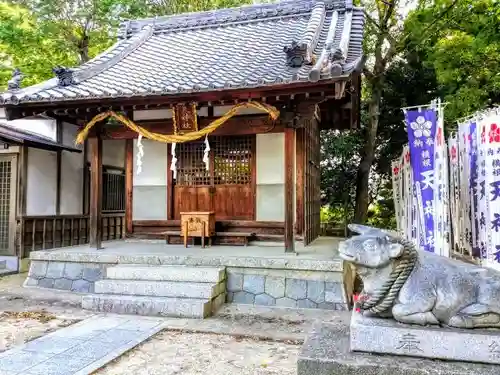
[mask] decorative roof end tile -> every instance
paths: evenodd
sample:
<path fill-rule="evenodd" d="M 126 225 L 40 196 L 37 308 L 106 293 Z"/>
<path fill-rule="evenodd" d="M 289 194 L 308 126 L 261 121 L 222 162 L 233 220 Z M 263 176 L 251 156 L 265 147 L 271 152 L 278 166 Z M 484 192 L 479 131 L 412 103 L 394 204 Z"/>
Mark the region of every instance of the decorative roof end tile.
<path fill-rule="evenodd" d="M 308 59 L 307 61 L 308 48 L 307 44 L 300 44 L 296 41 L 292 41 L 291 46 L 284 46 L 284 51 L 287 56 L 287 65 L 294 68 L 297 68 L 309 63 Z"/>
<path fill-rule="evenodd" d="M 63 87 L 72 85 L 76 83 L 74 77 L 74 72 L 76 72 L 72 69 L 60 66 L 57 66 L 52 69 L 58 80 L 58 84 Z"/>
<path fill-rule="evenodd" d="M 21 83 L 24 77 L 23 73 L 21 72 L 19 68 L 15 68 L 12 74 L 12 78 L 8 81 L 8 90 L 11 91 L 15 91 L 20 89 Z"/>

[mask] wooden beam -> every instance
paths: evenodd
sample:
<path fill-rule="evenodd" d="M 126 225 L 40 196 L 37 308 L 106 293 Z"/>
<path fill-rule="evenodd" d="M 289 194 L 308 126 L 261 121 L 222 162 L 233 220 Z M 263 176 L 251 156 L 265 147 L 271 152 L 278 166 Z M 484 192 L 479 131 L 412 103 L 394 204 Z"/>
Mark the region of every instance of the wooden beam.
<path fill-rule="evenodd" d="M 268 116 L 258 115 L 251 115 L 249 116 L 236 116 L 230 119 L 220 127 L 210 134 L 215 135 L 248 135 L 266 133 L 274 133 L 283 132 L 284 126 L 278 121 L 274 122 Z M 173 121 L 170 119 L 157 120 L 139 121 L 136 123 L 150 131 L 162 134 L 174 134 Z M 102 136 L 106 139 L 129 139 L 138 137 L 137 133 L 123 126 L 115 129 L 105 129 Z M 198 118 L 198 120 L 201 130 L 217 118 L 216 117 Z"/>
<path fill-rule="evenodd" d="M 140 97 L 124 98 L 123 97 L 106 99 L 100 98 L 74 100 L 70 103 L 66 101 L 62 101 L 58 103 L 43 102 L 41 103 L 24 103 L 15 106 L 11 105 L 5 105 L 7 120 L 13 120 L 19 118 L 55 111 L 62 111 L 62 114 L 79 111 L 85 113 L 87 109 L 94 108 L 101 112 L 107 110 L 111 107 L 117 110 L 129 110 L 134 106 L 147 106 L 152 107 L 158 104 L 162 105 L 193 101 L 200 103 L 207 102 L 221 102 L 234 103 L 235 100 L 260 100 L 263 98 L 289 97 L 304 94 L 322 93 L 323 95 L 327 95 L 333 91 L 333 83 L 339 80 L 330 80 L 312 84 L 309 82 L 286 83 L 278 85 L 273 85 L 257 88 L 252 88 L 220 90 L 208 92 L 197 92 L 186 94 L 164 95 L 152 95 Z"/>
<path fill-rule="evenodd" d="M 296 224 L 295 229 L 297 235 L 302 235 L 304 230 L 304 200 L 305 178 L 305 129 L 301 128 L 296 130 L 295 152 L 296 158 L 295 157 L 296 165 Z"/>
<path fill-rule="evenodd" d="M 62 171 L 62 150 L 58 150 L 56 153 L 56 202 L 55 206 L 56 215 L 60 215 L 61 195 Z M 56 120 L 56 141 L 58 144 L 62 144 L 63 140 L 62 120 Z"/>
<path fill-rule="evenodd" d="M 133 232 L 133 224 L 132 220 L 133 208 L 133 139 L 127 139 L 125 145 L 125 212 L 126 234 L 129 235 Z"/>
<path fill-rule="evenodd" d="M 89 224 L 90 225 L 89 244 L 91 248 L 98 249 L 102 249 L 102 194 L 103 190 L 102 185 L 102 139 L 99 137 L 91 137 L 88 142 L 90 149 L 91 156 L 90 177 L 90 201 Z"/>
<path fill-rule="evenodd" d="M 287 127 L 284 132 L 285 138 L 284 162 L 285 180 L 285 195 L 284 199 L 285 209 L 285 252 L 295 252 L 294 233 L 294 177 L 294 161 L 295 151 L 294 147 L 295 133 L 295 129 L 292 127 Z"/>

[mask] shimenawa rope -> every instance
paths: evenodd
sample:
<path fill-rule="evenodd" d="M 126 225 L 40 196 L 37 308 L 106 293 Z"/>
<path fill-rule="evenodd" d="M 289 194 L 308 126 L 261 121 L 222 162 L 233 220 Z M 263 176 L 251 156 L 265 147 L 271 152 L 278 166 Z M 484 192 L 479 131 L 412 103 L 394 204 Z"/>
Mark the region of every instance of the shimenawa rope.
<path fill-rule="evenodd" d="M 407 280 L 415 266 L 417 259 L 417 251 L 412 241 L 399 237 L 396 241 L 402 245 L 403 245 L 404 249 L 403 253 L 397 265 L 391 273 L 387 281 L 378 289 L 375 292 L 371 293 L 369 298 L 361 303 L 361 309 L 377 314 L 384 312 L 392 307 L 402 287 Z"/>
<path fill-rule="evenodd" d="M 192 141 L 200 138 L 211 133 L 236 114 L 242 108 L 246 108 L 251 107 L 256 108 L 268 113 L 273 120 L 277 119 L 280 113 L 278 109 L 268 104 L 264 103 L 250 101 L 236 104 L 225 114 L 221 117 L 216 119 L 203 129 L 183 134 L 173 134 L 169 135 L 151 132 L 135 123 L 126 117 L 113 111 L 109 111 L 96 115 L 77 136 L 76 140 L 76 144 L 83 143 L 92 127 L 99 122 L 104 120 L 109 117 L 113 117 L 130 129 L 146 138 L 160 142 L 167 143 L 182 143 Z"/>

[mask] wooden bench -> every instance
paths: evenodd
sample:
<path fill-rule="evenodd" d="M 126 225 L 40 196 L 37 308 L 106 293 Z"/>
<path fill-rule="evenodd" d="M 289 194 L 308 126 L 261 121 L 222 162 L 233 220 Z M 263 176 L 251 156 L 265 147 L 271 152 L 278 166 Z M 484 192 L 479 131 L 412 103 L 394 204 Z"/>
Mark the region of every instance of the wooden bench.
<path fill-rule="evenodd" d="M 216 232 L 216 237 L 221 238 L 229 238 L 233 239 L 240 240 L 239 243 L 241 243 L 245 246 L 247 246 L 249 242 L 249 239 L 255 236 L 255 233 L 245 232 Z M 171 237 L 175 237 L 177 239 L 181 239 L 182 235 L 181 231 L 166 231 L 161 233 L 164 235 L 166 240 L 166 243 L 169 244 L 171 243 Z M 175 244 L 182 243 L 175 240 Z M 228 242 L 229 245 L 233 242 Z"/>
<path fill-rule="evenodd" d="M 236 239 L 240 240 L 243 245 L 247 246 L 249 242 L 249 238 L 250 238 L 256 235 L 254 233 L 246 232 L 216 232 L 216 237 L 223 238 L 229 238 Z"/>
<path fill-rule="evenodd" d="M 181 231 L 180 230 L 178 231 L 166 231 L 161 234 L 165 236 L 166 243 L 169 244 L 171 243 L 170 238 L 171 237 L 179 237 L 179 239 L 182 235 Z"/>

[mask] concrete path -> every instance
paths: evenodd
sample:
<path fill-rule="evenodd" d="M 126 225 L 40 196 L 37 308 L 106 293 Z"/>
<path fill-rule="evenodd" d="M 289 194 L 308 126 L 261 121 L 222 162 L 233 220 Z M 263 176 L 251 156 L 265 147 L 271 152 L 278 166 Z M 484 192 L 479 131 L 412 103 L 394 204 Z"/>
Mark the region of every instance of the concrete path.
<path fill-rule="evenodd" d="M 96 316 L 59 330 L 0 354 L 0 375 L 87 375 L 98 369 L 144 341 L 164 328 L 161 319 L 131 316 Z"/>

